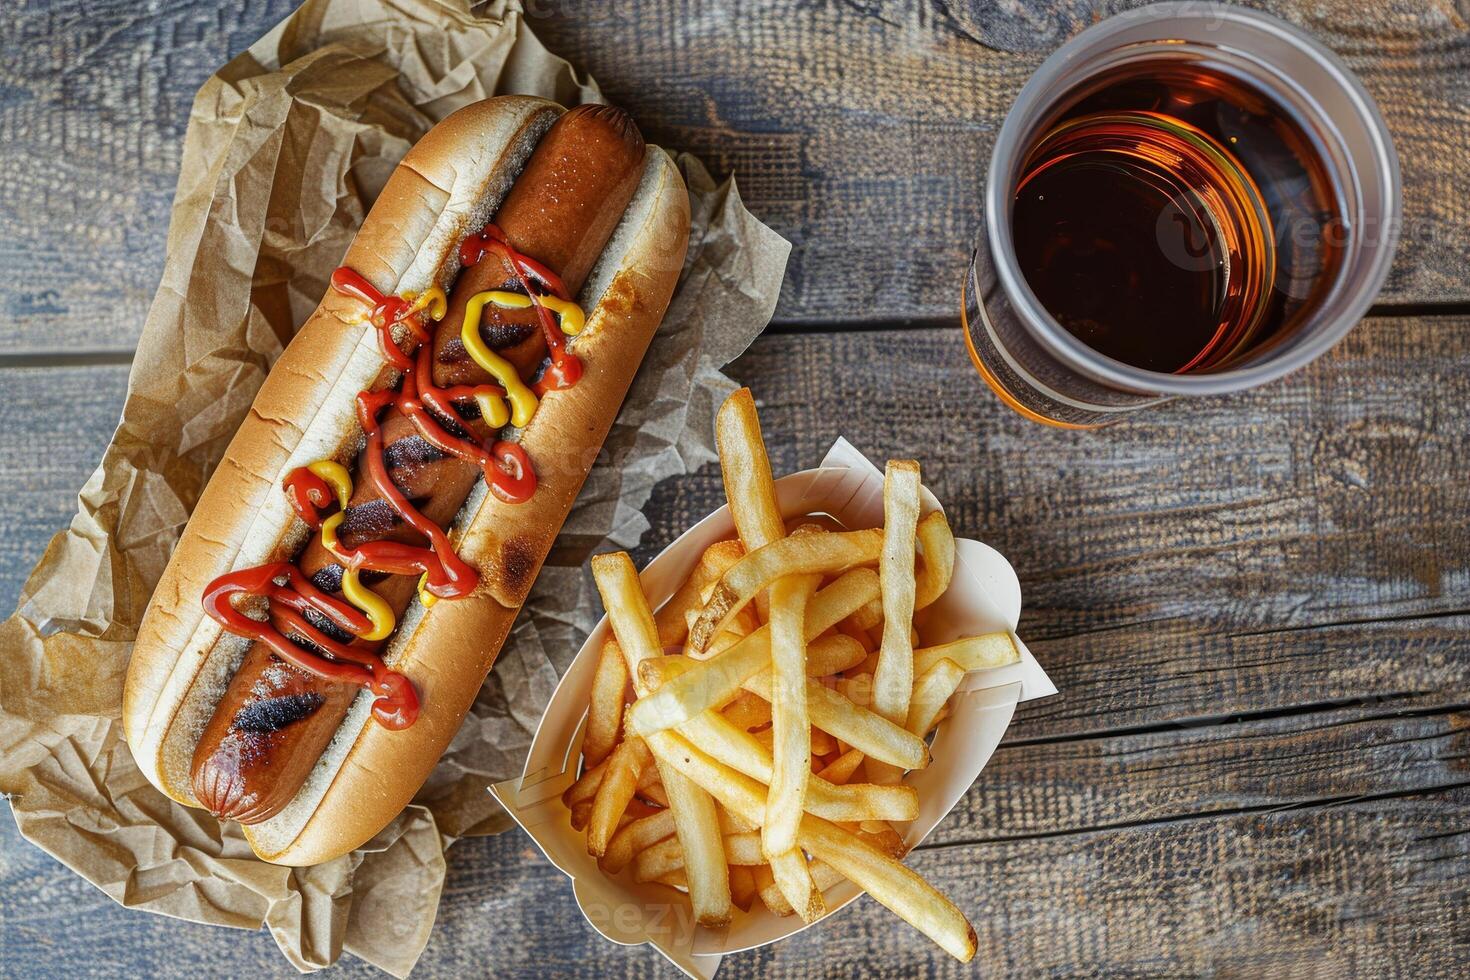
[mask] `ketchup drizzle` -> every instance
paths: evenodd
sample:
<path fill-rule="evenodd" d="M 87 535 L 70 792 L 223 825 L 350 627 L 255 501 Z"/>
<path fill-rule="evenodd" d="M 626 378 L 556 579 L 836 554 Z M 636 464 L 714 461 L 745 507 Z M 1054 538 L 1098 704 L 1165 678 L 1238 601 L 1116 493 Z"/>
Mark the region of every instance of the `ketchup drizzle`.
<path fill-rule="evenodd" d="M 330 507 L 336 500 L 336 496 L 325 480 L 306 467 L 298 467 L 289 474 L 284 482 L 284 489 L 296 514 L 312 528 L 319 528 L 324 520 L 322 511 Z"/>
<path fill-rule="evenodd" d="M 544 291 L 564 300 L 571 299 L 562 280 L 544 265 L 514 249 L 499 226 L 490 223 L 480 234 L 468 237 L 461 245 L 460 258 L 463 266 L 473 265 L 482 260 L 486 254 L 493 254 L 502 259 L 534 306 L 545 337 L 550 359 L 541 377 L 532 388 L 539 397 L 549 391 L 570 388 L 582 377 L 583 369 L 582 360 L 569 351 L 555 314 L 540 301 L 540 293 L 530 285 L 534 279 Z"/>
<path fill-rule="evenodd" d="M 478 572 L 456 554 L 447 534 L 415 508 L 390 478 L 385 460 L 380 415 L 391 406 L 406 417 L 433 447 L 480 466 L 493 492 L 507 502 L 520 503 L 533 496 L 537 483 L 530 459 L 520 445 L 500 439 L 486 449 L 449 431 L 443 421 L 460 419 L 455 404 L 486 394 L 504 396 L 504 389 L 492 384 L 437 388 L 432 381 L 430 332 L 410 302 L 399 296 L 385 296 L 356 271 L 342 266 L 331 275 L 332 289 L 371 306 L 368 319 L 376 329 L 384 360 L 403 375 L 398 389 L 359 392 L 356 411 L 367 443 L 362 457 L 368 480 L 399 517 L 428 539 L 428 548 L 387 541 L 367 542 L 355 548 L 338 547 L 335 554 L 348 570 L 424 575 L 427 592 L 449 600 L 469 595 L 478 584 Z M 364 647 L 341 643 L 311 625 L 304 615 L 309 609 L 356 636 L 369 632 L 373 623 L 357 608 L 320 590 L 291 563 L 277 562 L 222 575 L 208 586 L 202 600 L 205 612 L 232 633 L 266 644 L 278 657 L 315 676 L 362 686 L 376 695 L 372 711 L 378 722 L 393 731 L 411 726 L 419 714 L 418 696 L 406 676 L 387 669 L 380 657 Z M 547 267 L 516 250 L 493 223 L 461 243 L 460 260 L 467 267 L 492 254 L 502 259 L 534 306 L 547 343 L 549 362 L 535 386 L 538 395 L 573 386 L 583 373 L 581 360 L 569 351 L 555 314 L 540 301 L 541 294 L 570 300 L 563 281 Z M 303 466 L 289 474 L 283 487 L 294 510 L 308 526 L 319 529 L 336 498 L 326 481 Z M 235 596 L 260 596 L 289 629 L 322 655 L 293 641 L 269 622 L 245 615 L 233 603 Z M 407 330 L 407 351 L 393 335 L 400 324 Z"/>
<path fill-rule="evenodd" d="M 353 633 L 367 632 L 371 624 L 360 611 L 322 592 L 293 565 L 283 562 L 254 567 L 223 575 L 210 584 L 203 597 L 204 611 L 230 632 L 267 645 L 278 657 L 309 673 L 332 680 L 359 685 L 377 695 L 371 712 L 381 725 L 394 731 L 409 727 L 420 712 L 418 697 L 407 677 L 387 669 L 380 658 L 365 649 L 342 644 L 310 625 L 302 615 L 309 607 L 339 627 Z M 242 613 L 231 601 L 236 595 L 263 596 L 291 630 L 332 659 L 316 654 L 288 638 L 267 621 L 257 620 Z M 287 585 L 276 584 L 279 578 L 287 579 Z"/>

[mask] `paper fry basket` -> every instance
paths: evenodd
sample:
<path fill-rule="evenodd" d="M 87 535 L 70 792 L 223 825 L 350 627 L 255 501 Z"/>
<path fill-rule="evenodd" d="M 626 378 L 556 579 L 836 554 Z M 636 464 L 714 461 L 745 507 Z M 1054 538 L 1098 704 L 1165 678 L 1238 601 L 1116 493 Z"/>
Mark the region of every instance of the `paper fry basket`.
<path fill-rule="evenodd" d="M 607 939 L 623 945 L 650 944 L 691 977 L 711 978 L 724 954 L 764 946 L 808 928 L 797 916 L 777 917 L 758 904 L 721 931 L 696 926 L 686 898 L 663 884 L 634 882 L 631 866 L 616 876 L 607 876 L 587 852 L 585 833 L 573 830 L 560 794 L 575 780 L 590 688 L 601 646 L 610 629 L 605 617 L 589 636 L 554 692 L 533 740 L 523 775 L 491 786 L 490 790 L 557 868 L 571 878 L 578 905 L 592 926 Z M 971 673 L 963 679 L 952 702 L 952 712 L 934 735 L 930 766 L 905 777 L 919 794 L 919 814 L 911 823 L 895 825 L 910 849 L 921 842 L 971 787 L 1002 738 L 1017 703 L 1058 693 L 1042 669 L 1018 637 L 1022 661 L 1009 667 Z M 958 539 L 953 581 L 948 591 L 919 620 L 923 645 L 999 630 L 1015 631 L 1021 608 L 1020 586 L 1011 565 L 995 550 L 974 540 Z M 819 466 L 775 481 L 784 516 L 826 512 L 851 528 L 877 527 L 883 524 L 883 472 L 840 438 Z M 721 507 L 676 539 L 641 572 L 641 582 L 655 611 L 683 583 L 710 544 L 735 535 L 728 507 Z M 862 893 L 845 880 L 823 893 L 831 916 Z M 939 509 L 939 504 L 925 488 L 923 511 Z"/>

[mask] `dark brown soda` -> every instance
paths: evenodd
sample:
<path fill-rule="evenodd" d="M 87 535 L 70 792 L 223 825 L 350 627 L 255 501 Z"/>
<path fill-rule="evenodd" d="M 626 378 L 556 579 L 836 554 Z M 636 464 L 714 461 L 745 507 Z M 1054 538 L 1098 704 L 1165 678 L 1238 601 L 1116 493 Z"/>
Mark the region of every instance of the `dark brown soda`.
<path fill-rule="evenodd" d="M 1012 230 L 1021 271 L 1042 305 L 1073 335 L 1105 356 L 1148 370 L 1171 373 L 1220 370 L 1290 334 L 1295 324 L 1331 285 L 1339 264 L 1342 233 L 1335 189 L 1315 144 L 1290 112 L 1249 82 L 1198 63 L 1143 62 L 1124 67 L 1069 97 L 1030 153 L 1015 195 Z"/>

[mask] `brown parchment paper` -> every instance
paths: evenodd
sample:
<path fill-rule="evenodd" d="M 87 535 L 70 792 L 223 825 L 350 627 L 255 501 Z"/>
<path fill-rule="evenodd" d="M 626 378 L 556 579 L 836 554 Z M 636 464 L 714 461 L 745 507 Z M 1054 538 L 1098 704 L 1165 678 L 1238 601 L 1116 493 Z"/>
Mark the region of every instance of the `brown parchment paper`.
<path fill-rule="evenodd" d="M 356 229 L 398 159 L 432 124 L 463 104 L 494 94 L 535 93 L 569 105 L 598 98 L 597 87 L 539 44 L 513 1 L 470 8 L 465 0 L 311 0 L 204 84 L 193 105 L 160 286 L 138 345 L 121 421 L 67 531 L 56 536 L 22 592 L 19 610 L 0 626 L 0 782 L 22 834 L 125 906 L 215 924 L 270 929 L 285 956 L 302 971 L 325 967 L 346 950 L 398 976 L 408 973 L 427 942 L 445 874 L 445 848 L 459 836 L 503 830 L 509 821 L 487 793 L 488 784 L 519 772 L 537 722 L 554 685 L 597 617 L 583 560 L 598 547 L 633 547 L 648 526 L 640 511 L 656 482 L 713 460 L 713 408 L 733 386 L 719 371 L 758 335 L 774 307 L 790 246 L 745 211 L 732 181 L 718 186 L 694 158 L 677 157 L 690 188 L 694 225 L 688 261 L 673 304 L 577 506 L 466 724 L 413 806 L 359 852 L 311 869 L 285 869 L 255 859 L 237 827 L 169 801 L 141 776 L 123 740 L 119 713 L 127 659 L 142 611 L 201 490 L 274 360 L 319 299 Z"/>

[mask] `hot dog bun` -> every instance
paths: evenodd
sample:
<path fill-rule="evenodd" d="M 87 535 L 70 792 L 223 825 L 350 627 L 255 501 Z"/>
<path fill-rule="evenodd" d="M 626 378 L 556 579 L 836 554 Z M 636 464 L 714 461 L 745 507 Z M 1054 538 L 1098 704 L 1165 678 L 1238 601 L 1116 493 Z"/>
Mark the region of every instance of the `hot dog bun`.
<path fill-rule="evenodd" d="M 573 345 L 587 372 L 575 387 L 549 393 L 518 439 L 536 461 L 539 485 L 531 501 L 508 505 L 478 486 L 453 526 L 456 551 L 480 572 L 480 586 L 468 598 L 410 607 L 382 654 L 388 666 L 412 680 L 424 708 L 416 724 L 393 732 L 369 721 L 371 697 L 361 694 L 297 797 L 281 813 L 246 830 L 259 856 L 281 864 L 307 865 L 344 853 L 370 839 L 412 798 L 460 726 L 584 480 L 673 293 L 688 244 L 689 205 L 682 179 L 667 154 L 650 146 L 639 188 L 577 300 L 588 313 L 587 327 Z M 137 762 L 149 780 L 177 801 L 198 806 L 189 782 L 193 749 L 249 644 L 204 615 L 199 596 L 216 575 L 294 556 L 309 534 L 280 489 L 287 472 L 317 459 L 351 459 L 362 442 L 353 398 L 384 371 L 373 327 L 350 322 L 362 311 L 352 300 L 330 291 L 273 368 L 198 504 L 140 626 L 125 689 L 123 726 Z M 343 261 L 387 295 L 450 285 L 459 269 L 458 245 L 492 217 L 539 140 L 563 110 L 552 102 L 524 97 L 503 97 L 471 105 L 447 117 L 412 149 L 389 180 Z"/>

